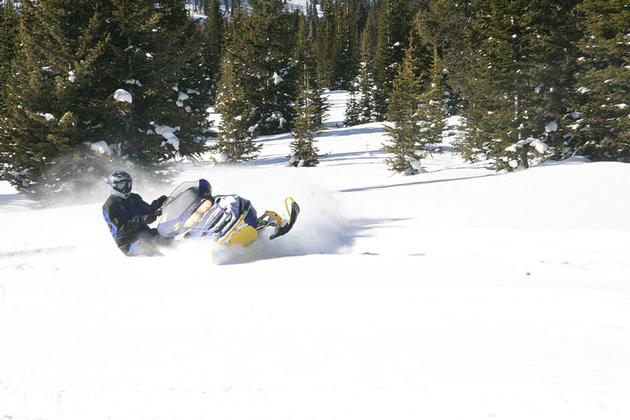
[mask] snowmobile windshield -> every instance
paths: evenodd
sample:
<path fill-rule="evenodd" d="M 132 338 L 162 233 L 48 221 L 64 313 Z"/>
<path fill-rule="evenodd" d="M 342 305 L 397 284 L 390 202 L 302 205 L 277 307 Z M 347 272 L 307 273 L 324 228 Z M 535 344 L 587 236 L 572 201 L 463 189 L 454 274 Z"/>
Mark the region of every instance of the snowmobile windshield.
<path fill-rule="evenodd" d="M 158 226 L 159 235 L 166 237 L 171 237 L 176 236 L 181 233 L 185 220 L 192 214 L 202 201 L 198 191 L 198 182 L 187 182 L 182 184 L 173 191 L 165 203 L 162 208 L 162 214 Z"/>

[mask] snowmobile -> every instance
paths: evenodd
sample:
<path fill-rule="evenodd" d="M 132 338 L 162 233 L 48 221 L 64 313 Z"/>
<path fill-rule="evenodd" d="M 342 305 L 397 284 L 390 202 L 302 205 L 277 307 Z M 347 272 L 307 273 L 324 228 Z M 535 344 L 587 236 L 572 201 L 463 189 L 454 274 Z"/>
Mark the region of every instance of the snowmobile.
<path fill-rule="evenodd" d="M 157 228 L 159 235 L 166 238 L 182 239 L 191 238 L 208 238 L 221 245 L 228 246 L 240 245 L 245 247 L 251 244 L 258 238 L 261 231 L 267 228 L 272 228 L 271 240 L 287 234 L 293 227 L 301 209 L 292 197 L 285 198 L 285 205 L 288 217 L 284 218 L 274 211 L 266 211 L 259 218 L 255 209 L 249 200 L 237 195 L 230 195 L 212 196 L 210 184 L 206 180 L 202 179 L 197 182 L 186 182 L 180 185 L 172 192 L 163 205 Z"/>

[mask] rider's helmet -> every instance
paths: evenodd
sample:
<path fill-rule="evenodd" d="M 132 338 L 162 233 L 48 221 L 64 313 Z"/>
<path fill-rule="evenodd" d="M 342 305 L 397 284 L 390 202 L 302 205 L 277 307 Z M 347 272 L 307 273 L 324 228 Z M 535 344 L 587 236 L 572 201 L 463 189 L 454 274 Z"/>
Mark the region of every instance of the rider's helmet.
<path fill-rule="evenodd" d="M 123 171 L 116 171 L 107 178 L 107 183 L 110 188 L 112 194 L 118 196 L 126 198 L 128 197 L 132 189 L 132 178 L 127 172 Z"/>

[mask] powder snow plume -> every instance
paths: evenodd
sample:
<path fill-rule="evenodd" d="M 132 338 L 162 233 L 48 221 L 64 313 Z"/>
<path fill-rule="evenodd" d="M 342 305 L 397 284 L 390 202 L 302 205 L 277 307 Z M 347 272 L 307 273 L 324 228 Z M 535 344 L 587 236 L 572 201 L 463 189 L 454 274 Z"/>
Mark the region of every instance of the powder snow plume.
<path fill-rule="evenodd" d="M 272 210 L 284 217 L 288 216 L 284 203 L 285 197 L 292 197 L 300 204 L 301 211 L 296 224 L 290 233 L 282 237 L 271 240 L 267 238 L 273 233 L 272 229 L 263 230 L 258 240 L 247 248 L 237 247 L 228 248 L 219 246 L 208 240 L 188 241 L 176 244 L 173 252 L 166 252 L 170 256 L 184 254 L 195 255 L 204 254 L 211 250 L 214 262 L 220 264 L 243 263 L 257 260 L 299 255 L 318 254 L 328 254 L 342 252 L 351 242 L 342 206 L 329 192 L 298 177 L 287 175 L 287 168 L 259 168 L 227 166 L 210 168 L 195 173 L 198 177 L 207 179 L 211 183 L 214 195 L 237 194 L 251 201 L 259 216 L 267 210 Z M 178 182 L 195 181 L 189 177 Z"/>

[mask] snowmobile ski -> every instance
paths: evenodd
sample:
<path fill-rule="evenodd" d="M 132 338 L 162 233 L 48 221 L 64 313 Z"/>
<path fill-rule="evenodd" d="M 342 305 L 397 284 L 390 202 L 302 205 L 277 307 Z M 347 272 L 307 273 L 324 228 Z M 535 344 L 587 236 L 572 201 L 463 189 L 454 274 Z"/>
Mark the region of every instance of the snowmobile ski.
<path fill-rule="evenodd" d="M 257 230 L 259 231 L 269 226 L 275 227 L 276 231 L 268 238 L 271 240 L 287 234 L 293 227 L 300 212 L 300 208 L 296 201 L 291 197 L 285 197 L 285 207 L 289 216 L 288 222 L 275 212 L 267 210 L 258 220 L 258 225 Z"/>

